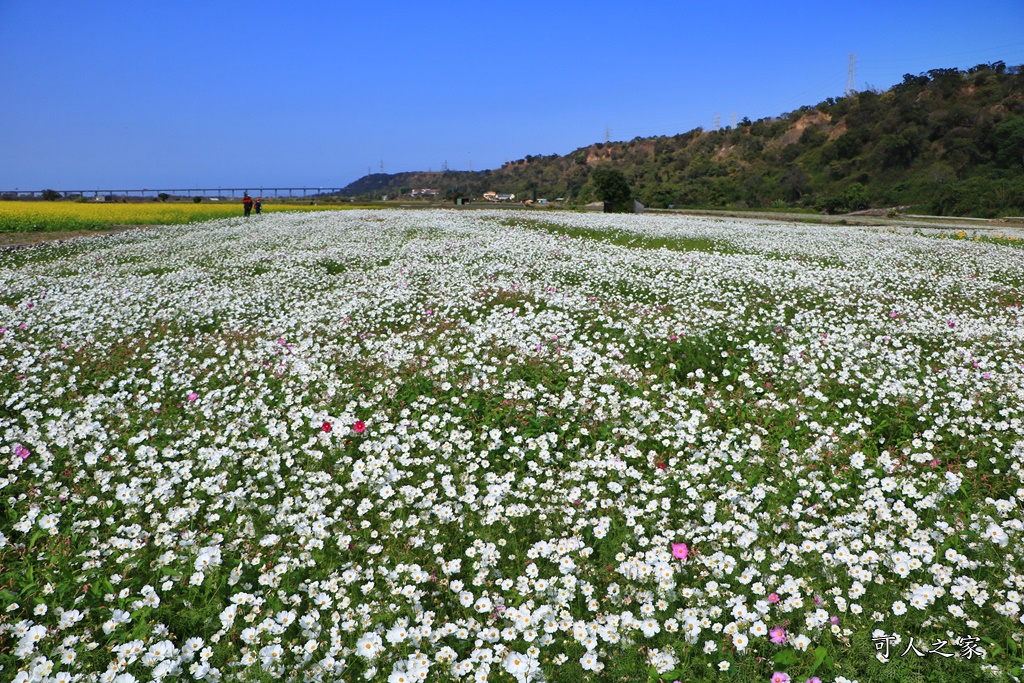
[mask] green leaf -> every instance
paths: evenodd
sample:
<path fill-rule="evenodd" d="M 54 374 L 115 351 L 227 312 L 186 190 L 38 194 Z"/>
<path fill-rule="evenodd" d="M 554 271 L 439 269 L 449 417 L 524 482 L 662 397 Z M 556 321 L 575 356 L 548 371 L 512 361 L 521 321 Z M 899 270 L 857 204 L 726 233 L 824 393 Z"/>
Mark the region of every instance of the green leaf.
<path fill-rule="evenodd" d="M 773 659 L 773 662 L 781 666 L 791 666 L 799 661 L 799 657 L 795 651 L 787 649 L 779 652 Z"/>
<path fill-rule="evenodd" d="M 814 659 L 810 671 L 813 674 L 821 665 L 825 660 L 828 654 L 826 648 L 823 646 L 818 646 L 814 651 Z"/>
<path fill-rule="evenodd" d="M 653 665 L 649 667 L 649 674 L 648 683 L 654 683 L 658 681 L 659 675 L 656 667 Z"/>
<path fill-rule="evenodd" d="M 998 656 L 1002 654 L 1004 650 L 1001 645 L 989 637 L 982 636 L 980 639 L 981 641 L 986 643 L 990 646 L 989 649 L 994 656 Z"/>

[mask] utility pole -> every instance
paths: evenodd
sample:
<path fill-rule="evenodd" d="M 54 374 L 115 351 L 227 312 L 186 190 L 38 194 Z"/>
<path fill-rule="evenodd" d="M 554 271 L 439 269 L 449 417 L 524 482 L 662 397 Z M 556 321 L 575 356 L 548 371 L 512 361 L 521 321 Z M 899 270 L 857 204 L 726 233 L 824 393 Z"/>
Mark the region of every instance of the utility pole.
<path fill-rule="evenodd" d="M 849 64 L 845 95 L 848 96 L 855 94 L 855 63 L 856 55 L 852 53 L 849 56 Z"/>

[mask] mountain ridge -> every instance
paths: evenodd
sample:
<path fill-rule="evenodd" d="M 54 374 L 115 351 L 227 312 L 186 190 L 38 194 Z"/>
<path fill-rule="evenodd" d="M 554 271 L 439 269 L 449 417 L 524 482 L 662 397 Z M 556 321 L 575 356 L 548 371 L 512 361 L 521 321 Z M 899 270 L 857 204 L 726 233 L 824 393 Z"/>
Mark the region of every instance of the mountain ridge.
<path fill-rule="evenodd" d="M 437 188 L 442 198 L 481 197 L 485 191 L 516 194 L 517 199 L 562 198 L 569 204 L 584 204 L 597 198 L 589 178 L 596 168 L 618 168 L 626 177 L 636 199 L 652 207 L 733 208 L 811 208 L 831 213 L 881 206 L 910 205 L 941 215 L 993 216 L 1024 212 L 1024 67 L 995 62 L 966 69 L 934 69 L 918 75 L 905 74 L 902 82 L 884 91 L 869 90 L 805 106 L 783 114 L 710 131 L 699 128 L 683 133 L 588 145 L 563 155 L 529 156 L 490 170 L 368 174 L 341 191 L 347 196 L 407 198 L 412 189 Z"/>

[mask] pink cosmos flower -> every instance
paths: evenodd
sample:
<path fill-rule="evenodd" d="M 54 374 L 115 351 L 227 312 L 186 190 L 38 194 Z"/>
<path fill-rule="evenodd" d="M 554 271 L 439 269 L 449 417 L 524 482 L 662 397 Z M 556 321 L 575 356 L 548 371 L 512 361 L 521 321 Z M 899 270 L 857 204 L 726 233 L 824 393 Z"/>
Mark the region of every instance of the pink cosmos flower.
<path fill-rule="evenodd" d="M 353 431 L 359 434 L 363 433 L 366 429 L 366 425 L 364 421 L 359 420 L 354 423 L 353 427 Z"/>
<path fill-rule="evenodd" d="M 777 644 L 784 644 L 787 639 L 787 635 L 785 630 L 781 627 L 777 627 L 770 630 L 769 633 L 771 642 Z"/>
<path fill-rule="evenodd" d="M 198 399 L 198 394 L 194 392 L 190 392 L 187 397 L 187 398 L 189 402 L 193 402 Z"/>
<path fill-rule="evenodd" d="M 684 543 L 671 543 L 672 556 L 683 561 L 687 559 L 689 552 L 688 546 Z"/>
<path fill-rule="evenodd" d="M 772 604 L 778 603 L 780 600 L 780 596 L 776 593 L 771 593 L 768 597 L 768 602 Z"/>
<path fill-rule="evenodd" d="M 790 683 L 791 678 L 788 674 L 781 672 L 774 672 L 770 679 L 770 683 Z"/>
<path fill-rule="evenodd" d="M 20 443 L 16 443 L 14 446 L 14 454 L 22 460 L 26 460 L 30 455 L 31 451 Z"/>

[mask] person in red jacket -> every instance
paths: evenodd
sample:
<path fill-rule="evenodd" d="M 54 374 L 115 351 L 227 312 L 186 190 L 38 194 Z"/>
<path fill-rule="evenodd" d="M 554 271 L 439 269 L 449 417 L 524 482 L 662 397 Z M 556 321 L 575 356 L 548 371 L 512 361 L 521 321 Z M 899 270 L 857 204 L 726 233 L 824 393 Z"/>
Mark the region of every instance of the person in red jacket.
<path fill-rule="evenodd" d="M 247 217 L 249 216 L 253 205 L 253 201 L 246 191 L 243 197 L 244 216 Z"/>

